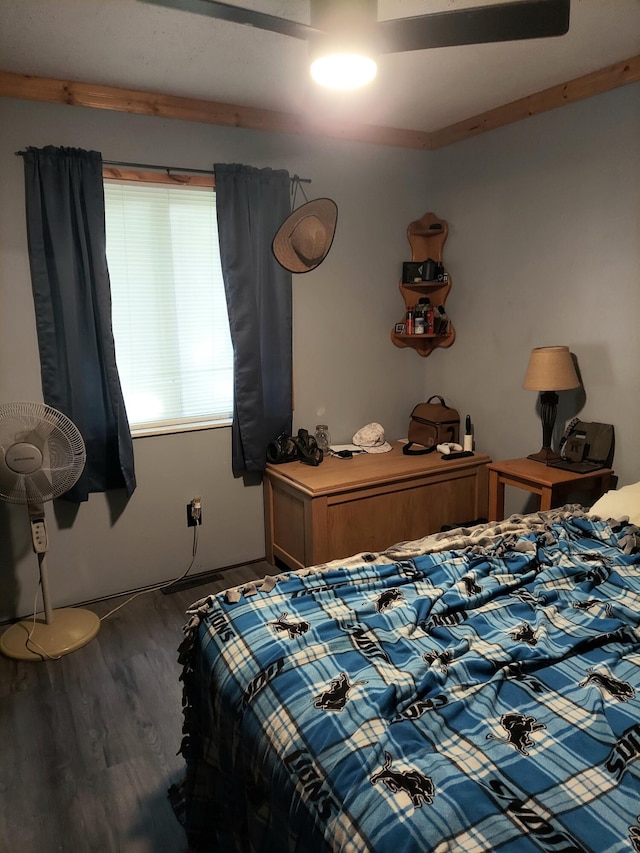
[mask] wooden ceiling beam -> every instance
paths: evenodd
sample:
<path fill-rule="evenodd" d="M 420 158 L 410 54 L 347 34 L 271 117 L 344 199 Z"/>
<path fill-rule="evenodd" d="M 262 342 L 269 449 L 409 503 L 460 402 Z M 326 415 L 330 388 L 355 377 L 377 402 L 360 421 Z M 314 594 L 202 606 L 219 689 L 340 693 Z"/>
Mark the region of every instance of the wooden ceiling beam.
<path fill-rule="evenodd" d="M 264 131 L 319 136 L 425 150 L 440 148 L 555 108 L 635 82 L 640 81 L 640 55 L 542 91 L 433 132 L 381 126 L 312 120 L 295 114 L 198 99 L 152 93 L 103 85 L 75 82 L 0 71 L 0 96 L 64 104 Z"/>
<path fill-rule="evenodd" d="M 332 122 L 316 122 L 302 116 L 284 112 L 242 106 L 212 101 L 146 92 L 109 86 L 16 74 L 0 70 L 0 96 L 33 100 L 124 112 L 255 130 L 348 139 L 383 145 L 425 149 L 429 147 L 429 134 L 418 131 L 370 125 Z"/>
<path fill-rule="evenodd" d="M 437 149 L 524 119 L 640 80 L 640 55 L 528 96 L 431 133 L 431 148 Z"/>

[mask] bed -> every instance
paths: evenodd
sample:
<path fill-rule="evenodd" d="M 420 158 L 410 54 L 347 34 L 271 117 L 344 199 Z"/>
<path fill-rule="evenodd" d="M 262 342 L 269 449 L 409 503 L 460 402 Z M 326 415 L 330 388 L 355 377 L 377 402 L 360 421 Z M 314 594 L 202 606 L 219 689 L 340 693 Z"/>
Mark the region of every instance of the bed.
<path fill-rule="evenodd" d="M 626 518 L 614 522 L 575 505 L 456 530 L 369 554 L 272 577 L 198 601 L 191 607 L 179 658 L 183 665 L 185 779 L 173 793 L 193 851 L 260 851 L 418 853 L 429 851 L 640 851 L 640 530 Z"/>

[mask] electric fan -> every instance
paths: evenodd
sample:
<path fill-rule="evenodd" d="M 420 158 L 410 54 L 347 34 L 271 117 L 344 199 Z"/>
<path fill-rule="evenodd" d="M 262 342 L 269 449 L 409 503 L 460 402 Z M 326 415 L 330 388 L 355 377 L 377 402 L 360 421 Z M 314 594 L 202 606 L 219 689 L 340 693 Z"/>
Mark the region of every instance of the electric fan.
<path fill-rule="evenodd" d="M 0 404 L 0 498 L 6 501 L 27 506 L 30 523 L 33 549 L 38 557 L 44 612 L 14 624 L 0 637 L 0 651 L 8 657 L 26 660 L 54 659 L 80 648 L 96 636 L 100 626 L 100 619 L 91 611 L 75 608 L 51 609 L 46 559 L 48 545 L 43 502 L 59 497 L 76 483 L 83 471 L 86 456 L 84 442 L 78 428 L 66 415 L 48 405 L 31 402 Z"/>

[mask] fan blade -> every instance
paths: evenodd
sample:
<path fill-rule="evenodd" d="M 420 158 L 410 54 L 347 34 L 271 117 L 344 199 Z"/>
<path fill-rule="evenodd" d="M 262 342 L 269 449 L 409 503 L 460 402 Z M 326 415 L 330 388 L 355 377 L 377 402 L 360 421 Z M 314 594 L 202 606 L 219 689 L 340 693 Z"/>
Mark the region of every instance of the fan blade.
<path fill-rule="evenodd" d="M 568 31 L 569 23 L 570 0 L 517 0 L 507 3 L 378 22 L 377 30 L 381 43 L 381 52 L 388 53 L 470 44 L 540 38 L 563 35 Z"/>
<path fill-rule="evenodd" d="M 29 503 L 36 501 L 40 503 L 47 500 L 50 500 L 53 494 L 53 485 L 43 470 L 39 469 L 26 477 L 25 482 L 27 497 Z"/>
<path fill-rule="evenodd" d="M 46 420 L 42 419 L 24 438 L 24 440 L 33 444 L 41 450 L 43 449 L 47 440 L 53 431 L 57 429 L 57 425 L 50 420 Z"/>
<path fill-rule="evenodd" d="M 23 503 L 26 498 L 26 494 L 23 475 L 17 474 L 4 464 L 0 464 L 0 496 L 10 502 Z"/>
<path fill-rule="evenodd" d="M 216 18 L 294 37 L 299 39 L 306 40 L 321 32 L 308 25 L 275 16 L 213 0 L 142 0 L 145 2 L 166 7 L 210 16 Z"/>

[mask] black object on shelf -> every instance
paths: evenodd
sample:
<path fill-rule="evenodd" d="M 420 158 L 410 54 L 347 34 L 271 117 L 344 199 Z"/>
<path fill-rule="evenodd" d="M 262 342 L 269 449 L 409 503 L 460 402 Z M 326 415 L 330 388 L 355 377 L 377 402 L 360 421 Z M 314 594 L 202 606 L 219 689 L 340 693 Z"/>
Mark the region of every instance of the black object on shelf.
<path fill-rule="evenodd" d="M 452 452 L 448 454 L 444 454 L 440 457 L 444 460 L 449 460 L 462 458 L 467 457 L 471 457 L 476 454 L 472 451 L 459 451 L 455 452 Z"/>

